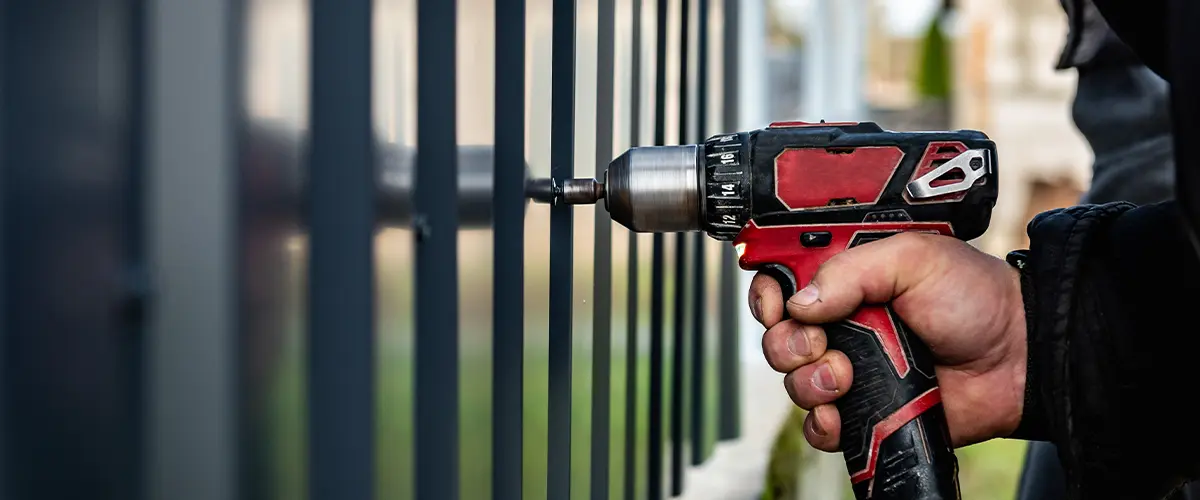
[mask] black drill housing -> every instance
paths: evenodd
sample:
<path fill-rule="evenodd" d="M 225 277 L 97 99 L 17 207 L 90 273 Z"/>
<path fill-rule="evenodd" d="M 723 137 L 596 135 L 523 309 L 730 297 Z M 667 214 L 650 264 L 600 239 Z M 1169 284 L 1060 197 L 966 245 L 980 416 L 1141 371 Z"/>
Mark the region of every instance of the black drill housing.
<path fill-rule="evenodd" d="M 888 132 L 872 121 L 849 124 L 810 124 L 778 126 L 747 132 L 717 135 L 706 140 L 700 152 L 703 175 L 703 230 L 716 239 L 726 241 L 733 240 L 743 227 L 752 220 L 759 226 L 898 221 L 908 220 L 945 222 L 951 225 L 957 237 L 964 240 L 976 239 L 986 231 L 998 193 L 996 145 L 982 132 L 971 130 L 928 132 Z M 840 204 L 796 210 L 790 209 L 776 197 L 776 159 L 788 148 L 844 148 L 894 146 L 904 152 L 900 162 L 877 201 L 872 203 Z M 931 142 L 960 142 L 969 149 L 988 150 L 991 169 L 956 201 L 914 203 L 905 196 L 905 189 Z"/>

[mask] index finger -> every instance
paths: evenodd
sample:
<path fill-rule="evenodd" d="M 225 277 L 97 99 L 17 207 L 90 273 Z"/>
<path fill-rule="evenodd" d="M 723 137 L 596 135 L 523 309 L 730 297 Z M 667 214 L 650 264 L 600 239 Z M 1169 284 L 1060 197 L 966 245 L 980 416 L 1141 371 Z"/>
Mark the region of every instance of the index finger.
<path fill-rule="evenodd" d="M 760 272 L 756 274 L 752 281 L 748 297 L 750 310 L 755 317 L 764 327 L 769 329 L 783 319 L 784 307 L 784 297 L 782 297 L 782 290 L 778 282 L 769 275 Z"/>

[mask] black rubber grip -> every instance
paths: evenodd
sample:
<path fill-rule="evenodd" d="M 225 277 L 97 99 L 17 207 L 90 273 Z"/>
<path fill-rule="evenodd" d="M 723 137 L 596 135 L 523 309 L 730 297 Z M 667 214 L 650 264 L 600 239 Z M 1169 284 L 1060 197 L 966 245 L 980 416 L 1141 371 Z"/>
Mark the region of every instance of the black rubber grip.
<path fill-rule="evenodd" d="M 853 381 L 848 393 L 835 401 L 841 418 L 841 447 L 857 500 L 935 500 L 960 499 L 957 461 L 947 427 L 930 351 L 916 336 L 909 336 L 907 328 L 888 307 L 874 306 L 860 310 L 847 321 L 824 325 L 829 348 L 844 352 L 853 366 Z M 790 270 L 781 265 L 772 265 L 762 270 L 779 281 L 785 298 L 790 297 L 796 292 L 796 280 Z"/>

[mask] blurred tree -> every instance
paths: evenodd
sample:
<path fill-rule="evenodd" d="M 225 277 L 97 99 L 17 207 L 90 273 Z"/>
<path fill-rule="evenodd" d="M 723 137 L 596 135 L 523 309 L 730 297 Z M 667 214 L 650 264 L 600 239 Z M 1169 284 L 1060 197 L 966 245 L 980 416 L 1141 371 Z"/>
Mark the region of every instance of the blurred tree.
<path fill-rule="evenodd" d="M 919 96 L 924 99 L 949 100 L 952 86 L 951 55 L 950 43 L 944 31 L 944 23 L 953 8 L 953 0 L 944 0 L 943 5 L 936 14 L 932 17 L 922 41 L 919 53 L 918 71 L 915 72 L 917 80 L 915 87 Z"/>
<path fill-rule="evenodd" d="M 783 12 L 784 8 L 780 6 L 778 2 L 774 1 L 767 2 L 768 14 L 766 17 L 767 23 L 767 34 L 769 44 L 776 47 L 797 48 L 803 46 L 803 34 L 785 22 L 789 15 L 794 17 L 795 13 L 789 12 Z"/>
<path fill-rule="evenodd" d="M 797 407 L 793 407 L 776 438 L 773 444 L 766 474 L 766 483 L 760 498 L 762 500 L 799 500 L 797 490 L 803 469 L 804 458 L 809 448 L 803 434 L 803 423 L 807 412 Z"/>

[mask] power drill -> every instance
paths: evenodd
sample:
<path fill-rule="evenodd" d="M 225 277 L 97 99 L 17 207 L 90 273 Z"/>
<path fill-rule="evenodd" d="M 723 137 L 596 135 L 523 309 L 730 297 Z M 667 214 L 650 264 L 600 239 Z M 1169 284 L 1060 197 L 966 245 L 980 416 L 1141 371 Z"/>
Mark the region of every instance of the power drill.
<path fill-rule="evenodd" d="M 982 132 L 970 130 L 923 132 L 889 132 L 873 122 L 776 122 L 761 130 L 715 135 L 701 144 L 632 148 L 611 162 L 600 181 L 595 179 L 535 180 L 528 184 L 528 196 L 543 203 L 590 204 L 602 200 L 612 219 L 636 232 L 704 232 L 718 240 L 733 241 L 741 269 L 765 272 L 780 283 L 785 300 L 810 280 L 820 265 L 840 251 L 902 232 L 914 231 L 950 235 L 966 241 L 980 236 L 987 228 L 997 196 L 996 145 Z M 852 388 L 836 402 L 842 420 L 841 447 L 857 499 L 960 499 L 955 458 L 929 348 L 917 337 L 909 335 L 906 327 L 887 305 L 865 305 L 844 321 L 824 326 L 830 348 L 844 352 L 854 366 Z"/>

